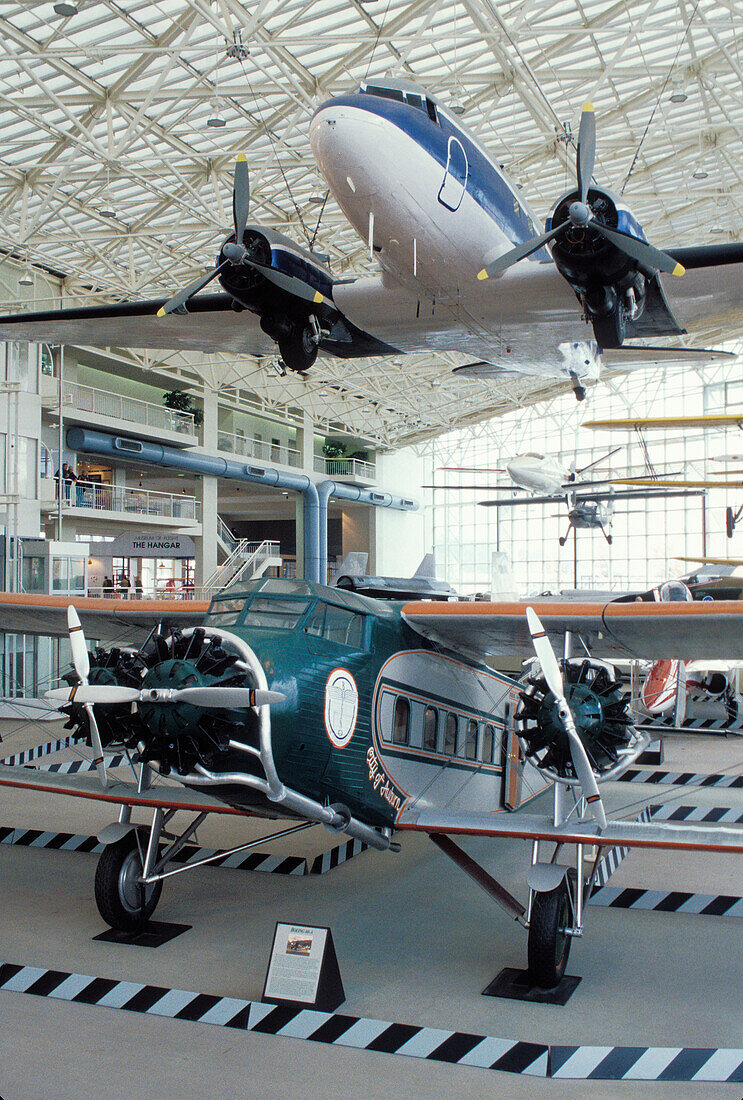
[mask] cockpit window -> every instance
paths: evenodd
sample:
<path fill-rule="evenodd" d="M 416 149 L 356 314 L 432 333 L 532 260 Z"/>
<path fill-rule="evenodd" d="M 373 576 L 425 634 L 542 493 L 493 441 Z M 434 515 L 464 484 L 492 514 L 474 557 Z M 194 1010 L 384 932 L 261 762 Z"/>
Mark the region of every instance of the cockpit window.
<path fill-rule="evenodd" d="M 320 601 L 310 615 L 304 629 L 306 633 L 320 637 L 337 644 L 361 649 L 363 645 L 363 633 L 365 617 L 338 606 Z"/>
<path fill-rule="evenodd" d="M 415 93 L 410 92 L 406 92 L 406 99 L 408 104 L 419 109 L 424 110 L 421 96 Z"/>
<path fill-rule="evenodd" d="M 246 601 L 242 598 L 222 599 L 213 599 L 206 618 L 207 625 L 211 624 L 222 627 L 233 625 L 237 622 L 238 617 Z"/>
<path fill-rule="evenodd" d="M 367 85 L 362 87 L 362 91 L 367 94 L 403 102 L 404 100 L 402 89 L 388 88 L 381 86 Z"/>
<path fill-rule="evenodd" d="M 426 97 L 425 104 L 426 102 L 426 107 L 429 118 L 435 123 L 438 123 L 436 108 L 435 104 L 430 98 Z"/>
<path fill-rule="evenodd" d="M 244 621 L 245 627 L 291 630 L 295 627 L 306 611 L 309 605 L 309 599 L 295 599 L 274 597 L 264 597 L 259 595 L 252 600 Z"/>

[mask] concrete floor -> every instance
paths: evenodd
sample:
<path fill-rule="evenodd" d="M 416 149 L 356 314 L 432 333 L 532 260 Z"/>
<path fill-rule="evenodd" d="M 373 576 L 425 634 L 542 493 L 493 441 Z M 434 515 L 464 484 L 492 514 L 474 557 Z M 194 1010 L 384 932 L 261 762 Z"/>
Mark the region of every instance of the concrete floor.
<path fill-rule="evenodd" d="M 155 950 L 93 942 L 104 927 L 93 902 L 94 855 L 0 846 L 0 960 L 260 1000 L 275 920 L 331 926 L 347 998 L 340 1011 L 373 1018 L 547 1043 L 743 1047 L 741 924 L 740 919 L 589 909 L 584 940 L 574 942 L 568 972 L 583 975 L 582 983 L 567 1006 L 532 1005 L 482 997 L 480 991 L 503 966 L 524 966 L 526 935 L 424 837 L 404 834 L 399 855 L 367 852 L 326 875 L 300 878 L 211 868 L 198 869 L 167 882 L 155 918 L 193 925 L 189 932 Z M 741 1086 L 550 1081 L 257 1034 L 0 992 L 0 1095 L 3 1099 L 136 1096 L 363 1097 L 598 1096 L 741 1096 Z M 611 884 L 743 895 L 743 862 L 737 857 L 632 853 Z M 0 824 L 91 833 L 112 817 L 109 809 L 66 798 L 3 789 Z M 665 768 L 743 772 L 742 741 L 689 737 L 667 745 Z M 743 807 L 743 791 L 616 785 L 611 804 L 632 805 L 643 800 Z M 520 896 L 529 844 L 470 840 L 467 849 Z M 200 844 L 218 847 L 270 831 L 271 826 L 213 819 L 199 834 Z M 328 849 L 339 839 L 314 828 L 268 850 L 305 855 Z M 3 733 L 3 755 L 61 734 L 50 723 Z"/>

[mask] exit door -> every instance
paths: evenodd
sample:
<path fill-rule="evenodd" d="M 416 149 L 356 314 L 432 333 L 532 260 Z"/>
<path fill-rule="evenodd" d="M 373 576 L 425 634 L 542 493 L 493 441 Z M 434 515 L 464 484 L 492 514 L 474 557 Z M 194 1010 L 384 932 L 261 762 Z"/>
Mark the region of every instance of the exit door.
<path fill-rule="evenodd" d="M 439 202 L 452 211 L 456 211 L 460 206 L 466 187 L 468 172 L 468 163 L 465 151 L 460 141 L 455 137 L 451 136 L 448 143 L 447 162 L 443 181 L 438 196 Z"/>

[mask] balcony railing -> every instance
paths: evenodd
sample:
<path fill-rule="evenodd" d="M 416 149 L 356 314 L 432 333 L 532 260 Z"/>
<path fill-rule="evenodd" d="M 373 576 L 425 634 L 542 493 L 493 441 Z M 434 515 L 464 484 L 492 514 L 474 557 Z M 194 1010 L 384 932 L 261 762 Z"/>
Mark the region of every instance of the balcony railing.
<path fill-rule="evenodd" d="M 358 477 L 370 480 L 376 479 L 376 464 L 364 460 L 349 458 L 328 458 L 321 456 L 315 456 L 314 470 L 318 473 L 325 474 L 330 477 Z"/>
<path fill-rule="evenodd" d="M 81 481 L 71 483 L 63 481 L 63 505 L 68 507 L 167 518 L 196 521 L 200 520 L 200 504 L 195 497 L 182 494 L 172 494 L 148 490 L 96 484 Z"/>
<path fill-rule="evenodd" d="M 220 430 L 218 434 L 218 449 L 264 462 L 277 463 L 294 467 L 302 467 L 302 456 L 300 450 L 282 443 L 274 444 L 270 442 Z"/>
<path fill-rule="evenodd" d="M 177 411 L 165 408 L 160 405 L 67 381 L 63 386 L 63 404 L 80 412 L 85 412 L 146 426 L 151 429 L 166 430 L 183 434 L 195 435 L 196 431 L 193 413 Z"/>

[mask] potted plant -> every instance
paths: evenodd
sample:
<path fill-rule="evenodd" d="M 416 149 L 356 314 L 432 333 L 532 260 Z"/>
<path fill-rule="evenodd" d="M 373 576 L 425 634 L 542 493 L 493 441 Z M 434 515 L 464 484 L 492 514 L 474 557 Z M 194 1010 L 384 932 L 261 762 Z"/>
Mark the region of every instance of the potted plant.
<path fill-rule="evenodd" d="M 163 403 L 166 408 L 176 411 L 190 413 L 193 417 L 196 428 L 201 425 L 203 421 L 203 410 L 193 405 L 193 396 L 180 390 L 174 390 L 163 393 Z"/>

